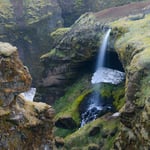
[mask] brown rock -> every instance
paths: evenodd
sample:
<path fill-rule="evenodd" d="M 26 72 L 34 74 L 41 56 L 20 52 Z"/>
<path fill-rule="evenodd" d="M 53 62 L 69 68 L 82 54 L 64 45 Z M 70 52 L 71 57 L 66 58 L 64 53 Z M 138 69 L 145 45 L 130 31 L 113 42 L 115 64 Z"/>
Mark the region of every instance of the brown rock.
<path fill-rule="evenodd" d="M 51 106 L 44 103 L 39 103 L 27 101 L 20 95 L 18 94 L 27 90 L 30 88 L 31 81 L 31 77 L 27 69 L 23 65 L 18 56 L 17 49 L 9 44 L 0 42 L 0 149 L 11 149 L 28 150 L 32 149 L 35 150 L 37 149 L 41 150 L 46 149 L 52 149 L 53 145 L 53 137 L 52 132 L 53 124 L 54 111 Z"/>
<path fill-rule="evenodd" d="M 23 65 L 19 58 L 18 53 L 16 47 L 14 47 L 8 43 L 6 43 L 0 42 L 0 98 L 3 106 L 4 104 L 5 106 L 10 104 L 14 98 L 14 96 L 18 94 L 19 93 L 26 91 L 30 88 L 31 82 L 31 77 L 27 69 Z"/>

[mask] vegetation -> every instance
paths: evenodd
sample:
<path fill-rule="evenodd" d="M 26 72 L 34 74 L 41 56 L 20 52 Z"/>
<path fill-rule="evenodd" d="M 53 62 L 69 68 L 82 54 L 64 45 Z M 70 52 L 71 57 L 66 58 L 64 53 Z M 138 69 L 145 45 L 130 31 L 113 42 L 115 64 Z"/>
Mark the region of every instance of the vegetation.
<path fill-rule="evenodd" d="M 91 87 L 89 82 L 89 78 L 88 76 L 84 76 L 68 89 L 66 93 L 63 97 L 56 101 L 56 102 L 54 105 L 54 107 L 56 111 L 56 115 L 55 120 L 59 119 L 57 118 L 62 118 L 68 116 L 72 118 L 76 123 L 78 125 L 80 125 L 79 104 L 83 101 L 85 96 L 89 93 L 94 90 L 99 90 L 98 87 Z M 112 99 L 114 99 L 113 103 L 117 111 L 119 111 L 124 104 L 125 100 L 124 99 L 124 83 L 123 83 L 119 85 L 118 86 L 109 84 L 102 84 L 101 88 L 100 93 L 102 97 L 106 97 L 108 98 L 112 97 Z M 55 136 L 66 137 L 74 133 L 77 129 L 68 130 L 68 129 L 55 128 L 54 132 Z M 110 141 L 112 140 L 111 138 Z"/>
<path fill-rule="evenodd" d="M 141 70 L 143 68 L 148 66 L 149 63 L 150 65 L 150 58 L 149 60 L 150 50 L 149 52 L 150 43 L 149 32 L 146 31 L 149 31 L 149 25 L 150 15 L 145 15 L 145 18 L 139 20 L 136 20 L 134 21 L 127 18 L 121 19 L 118 21 L 113 22 L 111 25 L 113 28 L 113 30 L 116 30 L 116 28 L 119 32 L 121 28 L 122 32 L 123 31 L 122 27 L 123 28 L 125 29 L 123 30 L 127 32 L 123 32 L 121 33 L 125 35 L 123 36 L 121 36 L 117 41 L 115 45 L 116 48 L 125 67 L 126 64 L 126 68 L 133 71 Z M 131 59 L 132 59 L 131 66 L 130 63 Z M 127 63 L 128 61 L 128 65 Z M 137 22 L 138 21 L 138 24 Z M 130 64 L 130 67 L 129 66 Z"/>
<path fill-rule="evenodd" d="M 104 118 L 99 118 L 92 122 L 91 122 L 78 130 L 72 134 L 66 137 L 65 140 L 65 148 L 68 150 L 71 148 L 73 149 L 75 147 L 79 149 L 83 149 L 87 150 L 90 145 L 97 145 L 106 150 L 111 150 L 109 149 L 113 147 L 113 144 L 116 136 L 118 133 L 118 132 L 117 128 L 119 128 L 120 124 L 118 119 L 115 119 L 109 120 L 109 124 L 108 121 L 108 120 Z M 90 136 L 91 129 L 92 131 L 94 127 L 99 127 L 100 131 L 94 134 L 96 135 Z M 115 133 L 112 133 L 113 132 Z"/>
<path fill-rule="evenodd" d="M 50 36 L 54 39 L 56 39 L 63 36 L 66 32 L 67 32 L 72 28 L 58 28 L 58 29 L 50 34 Z"/>

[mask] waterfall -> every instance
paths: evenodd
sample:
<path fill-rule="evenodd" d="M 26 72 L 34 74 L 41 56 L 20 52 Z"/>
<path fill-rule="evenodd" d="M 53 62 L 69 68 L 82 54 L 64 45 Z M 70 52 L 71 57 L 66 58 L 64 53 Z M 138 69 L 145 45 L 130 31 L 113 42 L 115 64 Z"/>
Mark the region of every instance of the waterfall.
<path fill-rule="evenodd" d="M 98 59 L 97 57 L 96 71 L 100 69 L 100 68 L 104 66 L 105 56 L 107 45 L 109 38 L 109 34 L 110 36 L 111 29 L 108 29 L 108 30 L 105 35 L 103 39 L 102 44 L 99 50 Z"/>
<path fill-rule="evenodd" d="M 101 114 L 102 114 L 108 110 L 112 108 L 111 107 L 107 105 L 104 105 L 105 102 L 102 102 L 100 96 L 99 92 L 95 91 L 94 91 L 89 95 L 88 102 L 88 107 L 87 107 L 85 112 L 81 113 L 81 127 L 88 122 L 94 120 Z M 104 65 L 105 58 L 105 54 L 109 38 L 109 37 L 111 30 L 112 29 L 108 29 L 108 30 L 105 35 L 103 39 L 101 47 L 99 48 L 99 52 L 97 60 L 96 69 L 96 71 L 101 71 L 101 69 Z M 100 89 L 100 85 L 99 83 L 99 87 Z"/>

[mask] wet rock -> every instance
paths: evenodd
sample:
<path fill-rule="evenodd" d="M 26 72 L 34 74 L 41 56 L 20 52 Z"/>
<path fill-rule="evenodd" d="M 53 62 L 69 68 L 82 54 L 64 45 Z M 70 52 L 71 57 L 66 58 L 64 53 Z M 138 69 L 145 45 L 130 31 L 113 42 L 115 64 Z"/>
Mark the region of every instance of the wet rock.
<path fill-rule="evenodd" d="M 45 97 L 51 97 L 50 101 L 57 99 L 63 95 L 65 91 L 64 88 L 73 83 L 81 73 L 85 72 L 90 70 L 92 65 L 91 65 L 94 60 L 102 40 L 103 35 L 108 27 L 107 23 L 109 24 L 110 21 L 116 20 L 122 17 L 130 15 L 131 13 L 135 14 L 144 11 L 144 12 L 148 9 L 144 9 L 150 2 L 145 2 L 143 3 L 136 3 L 130 4 L 123 6 L 110 8 L 106 10 L 95 13 L 86 13 L 81 16 L 68 30 L 63 30 L 65 34 L 60 34 L 60 36 L 56 36 L 55 44 L 49 53 L 44 54 L 44 57 L 41 57 L 41 61 L 44 65 L 44 69 L 41 84 L 42 89 L 45 89 L 42 94 L 45 94 Z M 109 38 L 111 39 L 107 50 L 110 51 L 114 50 L 114 38 Z M 70 3 L 61 1 L 62 5 L 66 8 Z M 48 88 L 50 92 L 46 92 Z M 88 67 L 88 70 L 84 69 Z M 136 88 L 132 88 L 133 91 Z M 111 36 L 113 35 L 111 32 Z M 133 55 L 128 55 L 131 56 Z"/>
<path fill-rule="evenodd" d="M 77 126 L 76 122 L 71 118 L 73 117 L 61 117 L 63 118 L 58 118 L 55 122 L 55 126 L 60 128 L 69 129 L 73 129 L 77 127 Z"/>

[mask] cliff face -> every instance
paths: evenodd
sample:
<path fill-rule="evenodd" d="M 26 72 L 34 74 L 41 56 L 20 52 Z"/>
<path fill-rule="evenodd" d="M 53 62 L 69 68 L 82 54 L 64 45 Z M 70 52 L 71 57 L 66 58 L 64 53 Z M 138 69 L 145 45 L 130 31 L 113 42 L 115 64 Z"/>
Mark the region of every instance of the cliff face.
<path fill-rule="evenodd" d="M 115 46 L 118 53 L 126 71 L 126 103 L 122 111 L 121 116 L 121 121 L 123 125 L 121 132 L 115 144 L 115 148 L 120 149 L 135 149 L 145 150 L 149 149 L 150 145 L 150 123 L 149 125 L 150 113 L 149 92 L 149 80 L 150 74 L 149 70 L 150 60 L 150 48 L 149 27 L 150 15 L 146 15 L 144 18 L 140 18 L 140 14 L 135 16 L 130 16 L 121 20 L 117 21 L 113 23 L 113 28 L 115 32 L 122 32 L 115 42 Z"/>
<path fill-rule="evenodd" d="M 70 71 L 75 72 L 78 70 L 68 69 L 78 64 L 77 68 L 80 68 L 81 72 L 84 67 L 80 65 L 88 60 L 92 59 L 92 56 L 96 54 L 96 51 L 100 43 L 99 40 L 102 36 L 105 30 L 109 27 L 113 28 L 110 37 L 110 43 L 109 50 L 115 50 L 119 56 L 121 62 L 123 66 L 126 73 L 125 96 L 125 105 L 120 111 L 122 116 L 120 117 L 122 125 L 121 130 L 115 141 L 114 145 L 114 149 L 132 149 L 134 150 L 141 149 L 148 150 L 150 145 L 149 142 L 150 135 L 149 134 L 150 127 L 149 124 L 150 113 L 149 98 L 149 65 L 150 61 L 149 44 L 150 43 L 149 38 L 150 2 L 145 2 L 141 3 L 137 3 L 108 9 L 101 12 L 95 13 L 85 14 L 78 20 L 75 23 L 70 29 L 65 30 L 57 37 L 58 32 L 52 35 L 56 35 L 56 47 L 49 53 L 41 57 L 46 69 L 45 72 L 45 78 L 43 78 L 43 86 L 51 86 L 55 85 L 55 87 L 64 84 L 62 81 L 68 81 L 68 77 L 76 77 L 71 74 L 67 76 L 64 76 Z M 72 140 L 77 140 L 81 136 L 79 132 L 77 132 L 65 138 L 65 146 L 69 149 L 72 144 L 75 148 L 79 145 L 78 140 L 76 143 Z M 68 110 L 66 109 L 64 110 L 71 113 L 71 107 L 69 104 Z M 68 66 L 64 68 L 61 68 L 64 63 L 68 64 Z M 70 105 L 70 100 L 67 96 L 64 100 L 68 98 L 68 102 Z M 125 16 L 127 17 L 123 19 L 119 19 Z M 117 19 L 119 21 L 112 22 Z M 107 26 L 102 24 L 107 23 Z"/>
<path fill-rule="evenodd" d="M 68 85 L 73 83 L 78 77 L 86 71 L 89 71 L 90 69 L 91 62 L 93 58 L 92 57 L 98 48 L 99 46 L 99 42 L 97 42 L 101 37 L 100 31 L 102 31 L 102 27 L 97 21 L 97 25 L 95 22 L 95 16 L 92 14 L 84 14 L 71 28 L 63 29 L 66 32 L 59 32 L 63 30 L 61 29 L 60 31 L 60 29 L 51 35 L 55 35 L 55 42 L 54 40 L 55 45 L 53 49 L 48 53 L 41 56 L 41 60 L 44 65 L 44 69 L 45 67 L 43 78 L 41 83 L 41 87 L 45 90 L 45 94 L 49 94 L 53 98 L 52 99 L 48 101 L 51 102 L 55 100 L 61 96 Z M 83 68 L 85 68 L 86 69 L 84 71 Z M 46 97 L 50 97 L 50 96 L 46 96 Z"/>
<path fill-rule="evenodd" d="M 0 3 L 0 40 L 5 42 L 9 42 L 15 45 L 19 48 L 19 54 L 24 63 L 29 67 L 30 71 L 35 83 L 38 78 L 39 78 L 41 72 L 42 66 L 41 68 L 39 58 L 41 54 L 48 51 L 49 47 L 51 47 L 50 41 L 51 43 L 50 32 L 51 32 L 57 28 L 62 26 L 61 10 L 56 0 L 49 0 L 51 1 L 43 0 L 39 0 L 38 2 L 35 0 L 19 0 L 6 0 L 8 1 L 2 0 Z"/>
<path fill-rule="evenodd" d="M 51 97 L 46 102 L 52 102 L 60 97 L 63 93 L 65 88 L 68 84 L 72 84 L 80 75 L 86 71 L 90 71 L 93 67 L 92 61 L 94 61 L 98 49 L 103 36 L 108 27 L 109 26 L 105 25 L 112 21 L 131 14 L 146 12 L 149 10 L 144 8 L 150 3 L 148 2 L 141 3 L 136 3 L 123 6 L 110 8 L 100 12 L 94 13 L 86 13 L 79 18 L 70 28 L 62 28 L 56 31 L 51 34 L 54 39 L 54 46 L 49 53 L 45 54 L 41 56 L 41 60 L 44 65 L 44 71 L 43 78 L 41 83 L 41 87 L 43 88 L 42 94 L 46 97 Z M 114 41 L 112 37 L 109 47 L 108 46 L 108 51 L 114 51 Z M 89 68 L 86 70 L 83 68 Z"/>
<path fill-rule="evenodd" d="M 0 42 L 0 145 L 1 149 L 5 150 L 12 149 L 21 149 L 19 150 L 28 149 L 26 150 L 33 149 L 52 149 L 52 133 L 53 121 L 54 111 L 49 105 L 42 103 L 38 103 L 26 101 L 19 93 L 27 91 L 30 87 L 31 83 L 31 77 L 28 71 L 27 67 L 23 66 L 23 65 L 18 56 L 17 48 L 7 43 Z"/>
<path fill-rule="evenodd" d="M 103 10 L 103 9 L 128 3 L 137 1 L 141 0 L 128 0 L 124 1 L 120 0 L 111 1 L 107 0 L 103 1 L 98 0 L 92 1 L 94 0 L 71 0 L 73 1 L 65 0 L 38 0 L 38 2 L 35 0 L 1 0 L 0 3 L 0 41 L 7 42 L 11 43 L 19 48 L 19 54 L 24 63 L 28 66 L 30 71 L 33 78 L 33 83 L 37 86 L 41 77 L 42 67 L 40 64 L 39 56 L 43 54 L 50 50 L 52 46 L 52 41 L 50 33 L 59 27 L 62 27 L 63 25 L 68 26 L 72 25 L 75 21 L 80 15 L 86 12 Z"/>

